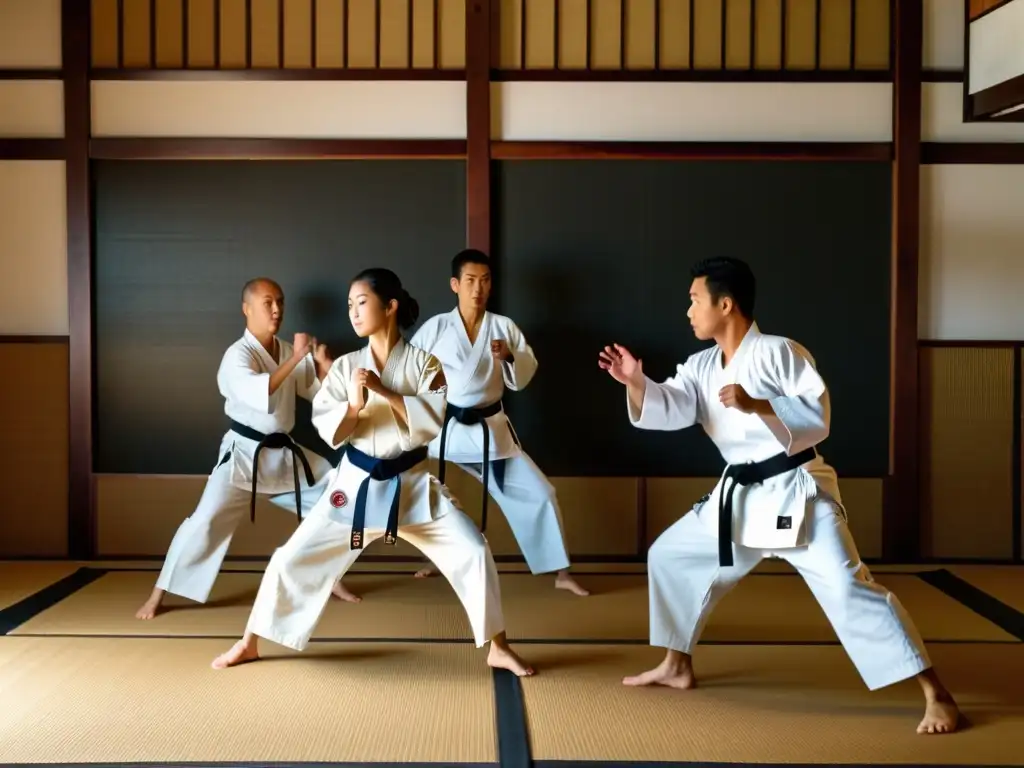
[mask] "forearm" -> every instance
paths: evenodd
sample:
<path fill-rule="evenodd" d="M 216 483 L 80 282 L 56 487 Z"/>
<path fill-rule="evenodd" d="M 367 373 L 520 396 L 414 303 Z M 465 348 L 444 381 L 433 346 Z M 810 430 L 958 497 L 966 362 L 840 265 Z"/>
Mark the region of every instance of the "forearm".
<path fill-rule="evenodd" d="M 784 397 L 773 400 L 753 400 L 753 410 L 773 434 L 787 453 L 793 454 L 816 445 L 827 437 L 829 431 L 828 410 L 825 404 L 818 400 L 811 401 L 796 397 Z"/>
<path fill-rule="evenodd" d="M 333 364 L 333 360 L 329 359 L 322 363 L 318 362 L 316 364 L 316 372 L 318 380 L 322 383 L 328 374 Z"/>
<path fill-rule="evenodd" d="M 402 425 L 408 425 L 408 414 L 404 397 L 403 396 L 389 390 L 386 390 L 383 394 L 396 417 Z"/>
<path fill-rule="evenodd" d="M 788 449 L 791 439 L 788 428 L 778 416 L 771 404 L 770 400 L 758 399 L 752 399 L 752 413 L 758 416 L 773 434 L 784 449 Z"/>
<path fill-rule="evenodd" d="M 333 444 L 338 445 L 345 441 L 352 433 L 357 425 L 359 412 L 353 403 L 349 403 L 344 417 L 335 432 Z"/>
<path fill-rule="evenodd" d="M 638 381 L 630 381 L 627 385 L 627 390 L 629 401 L 636 413 L 641 413 L 643 408 L 643 404 L 646 392 L 646 378 L 641 376 Z"/>
<path fill-rule="evenodd" d="M 273 395 L 277 390 L 292 373 L 303 358 L 293 356 L 280 365 L 276 371 L 271 376 L 269 382 L 269 395 Z"/>
<path fill-rule="evenodd" d="M 530 349 L 522 349 L 514 351 L 509 350 L 508 355 L 502 361 L 502 369 L 503 379 L 507 388 L 512 391 L 520 391 L 526 388 L 534 378 L 538 365 L 537 361 Z"/>

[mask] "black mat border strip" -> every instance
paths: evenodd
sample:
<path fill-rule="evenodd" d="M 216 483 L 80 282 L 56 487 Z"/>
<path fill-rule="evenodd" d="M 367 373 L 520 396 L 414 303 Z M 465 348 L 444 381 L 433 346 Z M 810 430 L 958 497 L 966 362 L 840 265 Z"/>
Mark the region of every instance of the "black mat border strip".
<path fill-rule="evenodd" d="M 45 611 L 55 606 L 63 600 L 107 574 L 105 569 L 82 567 L 67 576 L 41 589 L 16 603 L 0 611 L 0 635 L 5 636 Z"/>
<path fill-rule="evenodd" d="M 128 762 L 61 763 L 0 763 L 0 768 L 494 768 L 495 763 L 466 762 L 246 762 L 235 761 L 171 762 L 154 762 L 134 761 Z M 1018 764 L 936 764 L 916 762 L 911 763 L 785 763 L 678 761 L 623 761 L 533 760 L 528 765 L 532 768 L 899 768 L 1021 768 Z"/>
<path fill-rule="evenodd" d="M 996 598 L 946 569 L 939 569 L 916 574 L 919 578 L 1010 634 L 1024 642 L 1024 614 Z"/>
<path fill-rule="evenodd" d="M 936 764 L 916 762 L 910 763 L 791 763 L 680 761 L 613 761 L 535 760 L 531 768 L 610 768 L 614 766 L 618 768 L 1021 768 L 1008 764 Z"/>
<path fill-rule="evenodd" d="M 83 762 L 73 763 L 52 762 L 40 763 L 0 763 L 0 768 L 494 768 L 495 762 L 306 762 L 228 761 L 194 761 L 190 762 L 176 761 L 160 762 L 132 761 L 130 762 Z"/>
<path fill-rule="evenodd" d="M 510 671 L 502 669 L 493 669 L 492 673 L 495 701 L 496 730 L 498 765 L 501 768 L 532 768 L 531 743 L 528 728 L 524 696 L 520 678 Z"/>

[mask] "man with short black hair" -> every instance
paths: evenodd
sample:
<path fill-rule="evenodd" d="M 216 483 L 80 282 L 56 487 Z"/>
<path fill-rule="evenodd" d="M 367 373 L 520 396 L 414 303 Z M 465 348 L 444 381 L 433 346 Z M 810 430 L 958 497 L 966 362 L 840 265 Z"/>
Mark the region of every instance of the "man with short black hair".
<path fill-rule="evenodd" d="M 492 283 L 490 259 L 479 250 L 466 249 L 452 259 L 450 288 L 458 297 L 458 305 L 449 312 L 432 317 L 424 323 L 409 343 L 434 355 L 442 364 L 448 384 L 448 406 L 442 434 L 430 444 L 430 453 L 439 459 L 439 479 L 444 483 L 447 460 L 457 464 L 482 483 L 482 530 L 486 530 L 488 493 L 498 502 L 533 574 L 556 572 L 555 586 L 583 597 L 589 594 L 569 573 L 570 562 L 565 539 L 564 526 L 553 486 L 522 448 L 503 408 L 502 399 L 505 389 L 518 391 L 530 384 L 539 364 L 521 329 L 509 318 L 486 310 Z M 436 572 L 429 566 L 415 574 L 423 578 Z"/>
<path fill-rule="evenodd" d="M 645 430 L 679 430 L 700 423 L 728 464 L 712 492 L 662 534 L 650 548 L 648 558 L 651 644 L 669 649 L 660 666 L 622 682 L 632 686 L 658 684 L 687 690 L 696 684 L 691 655 L 715 605 L 765 557 L 786 559 L 805 579 L 867 686 L 873 690 L 916 676 L 926 697 L 926 711 L 917 733 L 946 733 L 957 729 L 959 708 L 932 668 L 923 640 L 896 596 L 875 581 L 859 555 L 848 528 L 835 473 L 815 449 L 830 433 L 829 393 L 808 350 L 790 339 L 761 333 L 753 319 L 757 285 L 748 264 L 734 258 L 704 260 L 693 269 L 688 316 L 697 339 L 714 340 L 715 345 L 693 355 L 664 383 L 655 383 L 643 373 L 642 363 L 620 344 L 606 347 L 599 355 L 599 366 L 627 388 L 627 409 L 631 424 Z"/>
<path fill-rule="evenodd" d="M 173 539 L 153 591 L 135 617 L 150 620 L 160 611 L 165 591 L 205 604 L 235 532 L 247 513 L 255 514 L 255 495 L 268 496 L 273 504 L 301 514 L 312 509 L 324 490 L 331 463 L 326 458 L 298 444 L 287 435 L 294 427 L 296 395 L 311 401 L 332 364 L 325 346 L 306 333 L 295 333 L 294 346 L 276 336 L 284 317 L 284 296 L 281 287 L 271 279 L 262 277 L 249 280 L 242 289 L 242 313 L 246 320 L 246 331 L 226 350 L 217 373 L 217 382 L 231 426 L 222 439 L 217 461 L 194 513 L 182 522 Z M 338 581 L 332 594 L 348 603 L 361 601 Z"/>

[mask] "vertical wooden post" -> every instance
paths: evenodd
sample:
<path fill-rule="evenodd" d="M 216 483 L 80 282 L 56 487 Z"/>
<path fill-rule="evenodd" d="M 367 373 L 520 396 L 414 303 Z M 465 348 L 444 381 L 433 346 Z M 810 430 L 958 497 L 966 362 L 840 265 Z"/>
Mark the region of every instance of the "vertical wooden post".
<path fill-rule="evenodd" d="M 890 412 L 891 421 L 889 475 L 887 479 L 883 523 L 883 555 L 890 560 L 909 561 L 921 557 L 920 467 L 919 446 L 920 425 L 919 402 L 918 311 L 922 63 L 923 53 L 923 0 L 896 0 L 893 4 L 893 165 Z"/>
<path fill-rule="evenodd" d="M 466 162 L 467 184 L 467 246 L 489 254 L 491 249 L 491 191 L 490 82 L 492 39 L 491 0 L 470 0 L 467 4 L 466 35 L 466 86 L 467 150 Z"/>
<path fill-rule="evenodd" d="M 89 149 L 91 121 L 89 72 L 90 63 L 91 3 L 81 0 L 61 0 L 66 184 L 67 251 L 69 327 L 69 476 L 68 539 L 69 557 L 87 560 L 95 555 L 95 526 L 93 481 L 92 334 L 92 300 L 91 191 Z"/>

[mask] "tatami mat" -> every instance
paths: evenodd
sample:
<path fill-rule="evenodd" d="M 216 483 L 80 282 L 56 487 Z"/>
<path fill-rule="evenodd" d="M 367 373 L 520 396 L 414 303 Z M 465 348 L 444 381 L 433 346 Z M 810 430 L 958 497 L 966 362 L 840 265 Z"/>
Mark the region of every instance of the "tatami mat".
<path fill-rule="evenodd" d="M 949 569 L 955 574 L 974 586 L 1000 601 L 1020 612 L 1024 612 L 1024 565 L 1017 566 L 957 566 Z"/>
<path fill-rule="evenodd" d="M 261 578 L 259 574 L 222 572 L 207 605 L 202 606 L 171 596 L 166 599 L 170 610 L 145 623 L 133 616 L 152 588 L 157 573 L 121 571 L 108 574 L 18 627 L 13 634 L 67 634 L 237 636 L 243 631 Z M 503 573 L 501 581 L 507 629 L 510 639 L 569 640 L 573 639 L 644 641 L 648 638 L 648 597 L 646 576 L 632 574 L 579 576 L 593 594 L 584 599 L 553 588 L 553 577 Z M 317 638 L 470 639 L 467 617 L 451 588 L 443 578 L 415 579 L 410 575 L 352 574 L 347 585 L 364 596 L 364 602 L 353 605 L 331 600 L 313 637 Z M 764 575 L 745 578 L 714 612 L 704 636 L 705 641 L 799 642 L 836 642 L 835 633 L 801 577 L 788 575 Z M 1013 636 L 911 574 L 887 574 L 877 578 L 896 593 L 915 620 L 925 639 L 960 640 L 1016 640 Z"/>
<path fill-rule="evenodd" d="M 935 647 L 932 660 L 969 715 L 972 727 L 955 736 L 929 737 L 914 733 L 924 709 L 920 689 L 912 680 L 874 693 L 867 690 L 840 647 L 706 646 L 697 651 L 694 661 L 702 683 L 691 692 L 659 688 L 626 688 L 620 680 L 654 666 L 662 659 L 660 650 L 619 646 L 545 646 L 529 647 L 529 659 L 543 671 L 522 685 L 535 760 L 601 760 L 612 766 L 627 761 L 683 761 L 781 763 L 1024 765 L 1024 704 L 1019 685 L 1024 678 L 1024 645 Z"/>
<path fill-rule="evenodd" d="M 210 661 L 231 644 L 212 640 L 37 639 L 6 637 L 0 643 L 0 762 L 45 762 L 254 761 L 263 765 L 274 761 L 491 762 L 496 760 L 492 677 L 483 652 L 465 645 L 318 644 L 299 656 L 267 643 L 265 661 L 220 671 L 210 669 Z"/>
<path fill-rule="evenodd" d="M 69 563 L 32 562 L 0 561 L 0 609 L 4 609 L 26 598 L 76 571 L 79 566 Z"/>
<path fill-rule="evenodd" d="M 0 762 L 106 763 L 377 762 L 494 763 L 498 760 L 494 682 L 483 651 L 468 644 L 468 624 L 453 591 L 441 577 L 419 580 L 401 573 L 353 573 L 347 583 L 366 598 L 358 606 L 331 601 L 310 648 L 301 655 L 264 642 L 264 661 L 219 672 L 208 666 L 243 630 L 262 572 L 223 572 L 206 607 L 171 598 L 177 608 L 147 623 L 133 617 L 152 587 L 156 570 L 108 572 L 0 638 Z M 595 594 L 584 599 L 553 589 L 553 577 L 504 573 L 501 580 L 510 637 L 533 640 L 516 648 L 540 673 L 521 682 L 532 757 L 537 761 L 598 761 L 610 766 L 636 761 L 808 764 L 1024 765 L 1024 643 L 918 577 L 876 568 L 876 579 L 893 589 L 917 622 L 938 670 L 963 707 L 972 727 L 953 737 L 924 737 L 913 732 L 923 710 L 920 690 L 912 680 L 874 693 L 866 689 L 802 579 L 772 571 L 746 578 L 716 609 L 695 657 L 701 684 L 695 691 L 625 688 L 620 680 L 658 664 L 663 651 L 647 647 L 648 611 L 646 575 L 604 572 L 578 575 Z M 74 572 L 78 564 L 0 563 L 0 597 L 14 603 Z M 957 567 L 958 575 L 1019 609 L 1018 570 Z M 514 718 L 517 704 L 499 696 L 499 709 Z"/>

